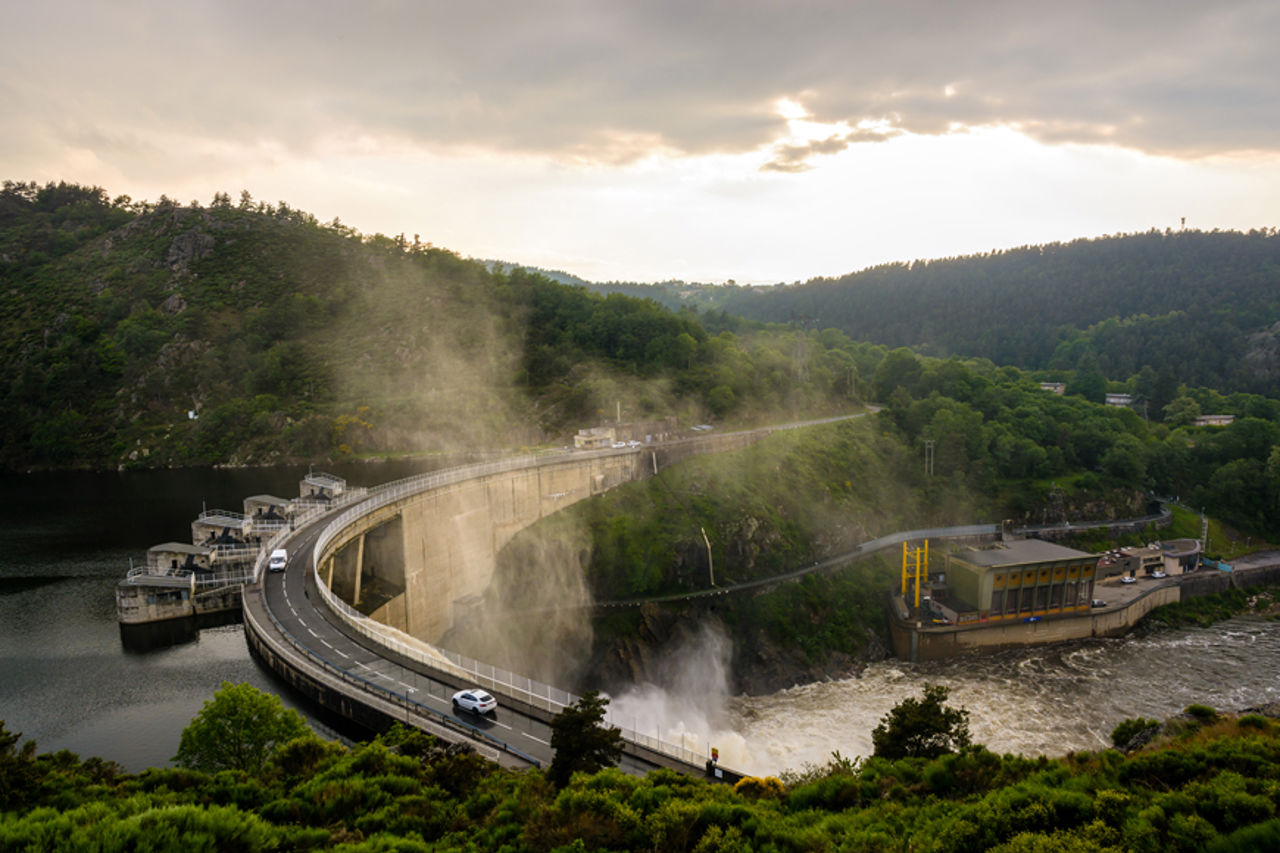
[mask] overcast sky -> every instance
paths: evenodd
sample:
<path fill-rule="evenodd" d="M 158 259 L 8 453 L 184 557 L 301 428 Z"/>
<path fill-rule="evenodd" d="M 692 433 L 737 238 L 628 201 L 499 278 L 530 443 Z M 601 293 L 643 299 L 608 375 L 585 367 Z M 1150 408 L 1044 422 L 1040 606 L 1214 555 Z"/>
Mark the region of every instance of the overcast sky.
<path fill-rule="evenodd" d="M 1247 228 L 1280 226 L 1280 3 L 1227 0 L 882 2 L 587 0 L 528 2 L 244 2 L 0 0 L 0 158 L 6 179 L 90 183 L 137 198 L 209 201 L 218 190 L 291 205 L 368 232 L 414 235 L 461 254 L 561 269 L 592 279 L 772 282 L 841 274 L 876 264 L 1154 228 Z"/>

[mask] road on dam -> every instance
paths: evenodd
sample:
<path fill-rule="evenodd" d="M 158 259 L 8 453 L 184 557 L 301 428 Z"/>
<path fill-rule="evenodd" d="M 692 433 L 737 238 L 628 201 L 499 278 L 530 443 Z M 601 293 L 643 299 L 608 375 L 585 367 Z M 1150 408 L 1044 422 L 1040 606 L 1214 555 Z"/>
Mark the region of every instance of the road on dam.
<path fill-rule="evenodd" d="M 494 718 L 478 717 L 464 711 L 453 711 L 451 699 L 454 692 L 472 684 L 398 655 L 358 634 L 325 606 L 314 589 L 315 574 L 311 565 L 312 547 L 329 518 L 325 516 L 298 530 L 285 544 L 291 557 L 283 573 L 264 573 L 261 583 L 262 601 L 287 640 L 335 669 L 351 675 L 349 683 L 368 683 L 382 690 L 428 708 L 437 722 L 449 728 L 454 740 L 469 739 L 481 746 L 498 741 L 546 766 L 552 759 L 550 714 L 525 713 L 502 702 L 504 697 L 491 690 L 500 701 Z M 619 765 L 625 772 L 643 774 L 658 765 L 626 754 Z"/>

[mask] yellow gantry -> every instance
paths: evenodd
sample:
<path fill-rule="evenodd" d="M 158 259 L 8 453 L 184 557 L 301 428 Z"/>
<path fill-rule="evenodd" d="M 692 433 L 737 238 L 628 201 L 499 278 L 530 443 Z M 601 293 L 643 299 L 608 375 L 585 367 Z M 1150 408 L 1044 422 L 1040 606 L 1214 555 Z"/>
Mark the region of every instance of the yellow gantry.
<path fill-rule="evenodd" d="M 907 595 L 908 583 L 912 573 L 908 570 L 914 568 L 914 605 L 917 609 L 920 603 L 921 587 L 921 582 L 928 579 L 928 542 L 926 538 L 922 549 L 918 547 L 912 551 L 908 550 L 907 541 L 903 542 L 902 551 L 901 593 L 905 600 Z"/>

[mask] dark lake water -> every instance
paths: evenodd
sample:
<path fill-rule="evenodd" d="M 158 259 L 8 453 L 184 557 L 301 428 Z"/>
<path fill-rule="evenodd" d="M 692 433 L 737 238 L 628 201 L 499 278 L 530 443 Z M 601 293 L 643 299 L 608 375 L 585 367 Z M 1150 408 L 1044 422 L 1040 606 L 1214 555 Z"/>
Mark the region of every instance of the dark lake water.
<path fill-rule="evenodd" d="M 190 541 L 190 524 L 204 506 L 241 511 L 243 498 L 259 493 L 295 497 L 305 467 L 280 468 L 48 474 L 0 476 L 0 690 L 0 717 L 7 729 L 35 742 L 40 753 L 63 749 L 116 761 L 132 772 L 169 763 L 177 748 L 181 731 L 224 681 L 247 683 L 280 696 L 287 706 L 297 708 L 318 731 L 333 737 L 336 733 L 250 657 L 240 624 L 194 631 L 187 640 L 140 651 L 127 649 L 116 621 L 114 589 L 133 563 L 144 564 L 147 548 L 165 541 Z M 372 485 L 441 467 L 442 461 L 325 467 L 356 485 Z"/>

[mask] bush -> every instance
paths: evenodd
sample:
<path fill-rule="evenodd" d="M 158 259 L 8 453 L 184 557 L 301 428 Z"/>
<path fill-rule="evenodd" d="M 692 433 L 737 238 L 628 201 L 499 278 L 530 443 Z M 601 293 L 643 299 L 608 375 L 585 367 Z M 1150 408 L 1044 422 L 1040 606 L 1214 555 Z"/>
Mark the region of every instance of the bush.
<path fill-rule="evenodd" d="M 1271 725 L 1271 721 L 1266 717 L 1260 714 L 1251 713 L 1244 715 L 1238 720 L 1238 724 L 1241 728 L 1256 729 L 1262 731 L 1266 731 L 1270 729 Z"/>
<path fill-rule="evenodd" d="M 756 800 L 763 798 L 768 799 L 781 799 L 785 793 L 785 789 L 781 780 L 774 776 L 760 777 L 748 776 L 739 780 L 734 787 L 734 792 L 747 799 Z"/>
<path fill-rule="evenodd" d="M 1112 743 L 1117 749 L 1126 750 L 1130 749 L 1132 744 L 1136 748 L 1139 737 L 1151 731 L 1159 729 L 1161 724 L 1156 720 L 1140 717 L 1126 719 L 1116 726 L 1111 735 Z"/>
<path fill-rule="evenodd" d="M 1185 707 L 1185 713 L 1189 715 L 1203 723 L 1207 723 L 1215 721 L 1218 717 L 1217 711 L 1211 707 L 1201 704 L 1193 704 Z"/>

